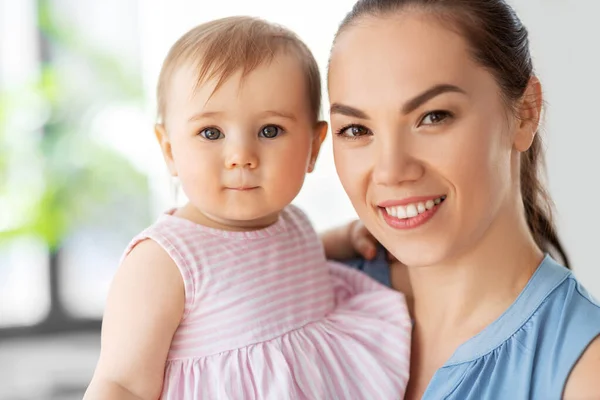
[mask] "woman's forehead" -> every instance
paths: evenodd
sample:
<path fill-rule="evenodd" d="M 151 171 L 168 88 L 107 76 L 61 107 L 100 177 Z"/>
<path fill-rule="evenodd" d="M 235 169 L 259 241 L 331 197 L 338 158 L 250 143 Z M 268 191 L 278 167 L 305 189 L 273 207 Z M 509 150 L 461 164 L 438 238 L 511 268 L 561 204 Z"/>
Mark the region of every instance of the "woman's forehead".
<path fill-rule="evenodd" d="M 348 27 L 339 36 L 332 51 L 329 74 L 329 83 L 330 96 L 350 91 L 365 92 L 367 87 L 371 91 L 385 92 L 401 86 L 409 92 L 417 92 L 426 87 L 442 83 L 467 86 L 483 72 L 482 68 L 474 62 L 467 46 L 467 42 L 456 32 L 441 25 L 438 19 L 419 15 L 404 14 L 395 17 L 377 18 L 372 17 L 364 18 Z"/>

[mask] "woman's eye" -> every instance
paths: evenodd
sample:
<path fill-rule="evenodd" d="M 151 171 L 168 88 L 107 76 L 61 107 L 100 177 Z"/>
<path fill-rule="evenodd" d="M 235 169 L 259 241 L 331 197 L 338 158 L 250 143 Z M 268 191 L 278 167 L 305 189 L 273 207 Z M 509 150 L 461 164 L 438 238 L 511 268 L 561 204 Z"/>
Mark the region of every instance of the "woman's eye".
<path fill-rule="evenodd" d="M 201 131 L 200 134 L 202 137 L 208 140 L 216 140 L 220 139 L 224 136 L 219 129 L 215 128 L 206 128 Z"/>
<path fill-rule="evenodd" d="M 343 128 L 338 131 L 337 135 L 346 137 L 351 138 L 355 138 L 363 136 L 370 134 L 370 131 L 366 127 L 358 125 L 352 125 Z"/>
<path fill-rule="evenodd" d="M 279 127 L 274 125 L 268 125 L 260 129 L 260 131 L 259 136 L 262 137 L 270 139 L 274 138 L 278 136 L 283 132 L 282 128 Z"/>
<path fill-rule="evenodd" d="M 424 116 L 421 120 L 419 124 L 420 125 L 435 125 L 439 124 L 443 122 L 448 118 L 452 116 L 450 112 L 444 111 L 432 111 Z"/>

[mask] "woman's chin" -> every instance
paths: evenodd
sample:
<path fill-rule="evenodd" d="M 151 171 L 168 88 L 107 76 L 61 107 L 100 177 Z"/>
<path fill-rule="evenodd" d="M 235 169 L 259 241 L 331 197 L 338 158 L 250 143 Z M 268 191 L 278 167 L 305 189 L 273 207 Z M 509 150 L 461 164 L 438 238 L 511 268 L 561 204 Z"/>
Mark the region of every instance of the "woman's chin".
<path fill-rule="evenodd" d="M 437 246 L 429 244 L 422 244 L 408 245 L 404 244 L 399 246 L 394 246 L 389 249 L 390 253 L 400 262 L 410 268 L 420 268 L 442 264 L 444 260 L 448 258 L 448 253 L 442 249 L 442 246 Z"/>

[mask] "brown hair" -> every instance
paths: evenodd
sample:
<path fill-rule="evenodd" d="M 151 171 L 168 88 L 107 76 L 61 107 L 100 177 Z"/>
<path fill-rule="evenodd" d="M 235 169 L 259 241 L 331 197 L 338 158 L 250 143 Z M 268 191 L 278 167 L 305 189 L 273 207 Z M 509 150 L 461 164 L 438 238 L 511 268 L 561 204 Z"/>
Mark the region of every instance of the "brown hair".
<path fill-rule="evenodd" d="M 459 31 L 469 44 L 475 61 L 490 71 L 501 89 L 505 102 L 512 107 L 523 96 L 530 80 L 534 75 L 529 46 L 528 32 L 512 8 L 503 0 L 359 0 L 340 25 L 336 37 L 360 18 L 367 16 L 383 17 L 409 9 L 428 12 L 440 18 L 440 21 Z M 557 251 L 565 266 L 569 269 L 569 259 L 558 237 L 552 216 L 552 202 L 540 178 L 540 170 L 544 167 L 541 137 L 536 133 L 532 146 L 521 156 L 520 175 L 521 192 L 528 226 L 538 246 L 545 251 Z"/>
<path fill-rule="evenodd" d="M 274 57 L 282 52 L 289 51 L 297 55 L 304 68 L 311 110 L 315 120 L 319 119 L 321 103 L 321 79 L 317 62 L 308 47 L 290 30 L 257 18 L 237 16 L 219 19 L 199 25 L 186 33 L 173 45 L 163 63 L 157 88 L 158 120 L 162 123 L 167 108 L 166 96 L 172 75 L 182 65 L 190 65 L 198 71 L 197 87 L 212 79 L 218 79 L 215 91 L 229 78 L 241 69 L 243 78 L 262 64 L 270 62 Z"/>

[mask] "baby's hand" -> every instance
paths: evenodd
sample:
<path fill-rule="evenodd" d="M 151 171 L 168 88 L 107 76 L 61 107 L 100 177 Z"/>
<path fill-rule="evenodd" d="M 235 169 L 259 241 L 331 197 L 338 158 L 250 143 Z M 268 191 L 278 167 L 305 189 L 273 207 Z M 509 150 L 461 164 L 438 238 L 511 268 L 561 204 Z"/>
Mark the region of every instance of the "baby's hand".
<path fill-rule="evenodd" d="M 356 257 L 358 255 L 368 260 L 373 259 L 377 253 L 378 242 L 367 229 L 363 223 L 358 219 L 347 224 L 328 231 L 321 235 L 327 259 L 344 260 Z M 394 257 L 389 257 L 390 261 L 394 261 Z"/>
<path fill-rule="evenodd" d="M 349 224 L 349 235 L 351 244 L 355 252 L 361 255 L 364 259 L 371 260 L 376 256 L 379 243 L 360 220 L 355 220 Z M 398 260 L 386 250 L 387 257 L 390 262 L 394 262 Z"/>
<path fill-rule="evenodd" d="M 355 220 L 348 224 L 348 235 L 351 247 L 357 253 L 367 260 L 373 259 L 376 255 L 378 242 L 367 229 L 365 225 L 359 220 Z"/>

